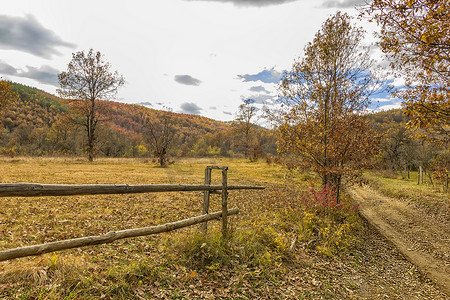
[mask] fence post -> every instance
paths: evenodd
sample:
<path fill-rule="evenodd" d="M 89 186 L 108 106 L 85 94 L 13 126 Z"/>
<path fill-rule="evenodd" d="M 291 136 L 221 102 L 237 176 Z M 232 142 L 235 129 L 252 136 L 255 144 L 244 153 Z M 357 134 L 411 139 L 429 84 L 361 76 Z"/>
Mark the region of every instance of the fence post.
<path fill-rule="evenodd" d="M 227 178 L 227 173 L 228 167 L 222 167 L 222 238 L 224 241 L 227 237 L 228 232 L 227 229 L 228 218 L 227 201 L 228 197 Z"/>
<path fill-rule="evenodd" d="M 203 215 L 206 214 L 208 214 L 209 210 L 210 191 L 208 190 L 207 192 L 205 189 L 204 194 L 203 211 Z M 211 168 L 207 166 L 205 169 L 205 185 L 210 185 L 211 183 Z M 206 234 L 207 228 L 207 222 L 206 220 L 203 224 L 202 222 L 202 229 Z"/>

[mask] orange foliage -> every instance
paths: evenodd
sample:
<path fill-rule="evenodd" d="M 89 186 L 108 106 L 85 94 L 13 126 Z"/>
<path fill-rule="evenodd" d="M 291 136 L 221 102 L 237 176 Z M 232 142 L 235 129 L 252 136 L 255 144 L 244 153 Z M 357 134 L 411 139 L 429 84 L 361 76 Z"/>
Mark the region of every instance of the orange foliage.
<path fill-rule="evenodd" d="M 381 48 L 391 61 L 391 66 L 396 73 L 406 78 L 408 89 L 396 94 L 404 99 L 406 114 L 411 117 L 410 126 L 426 130 L 426 134 L 421 137 L 444 143 L 450 142 L 450 17 L 450 2 L 446 0 L 375 0 L 362 13 L 367 15 L 381 27 L 379 44 Z"/>

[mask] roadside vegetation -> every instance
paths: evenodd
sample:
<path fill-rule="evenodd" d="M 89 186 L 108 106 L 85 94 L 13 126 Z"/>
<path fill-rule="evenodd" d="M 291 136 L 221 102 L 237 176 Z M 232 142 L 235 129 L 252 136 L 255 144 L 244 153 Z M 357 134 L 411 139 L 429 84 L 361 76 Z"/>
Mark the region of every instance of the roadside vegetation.
<path fill-rule="evenodd" d="M 399 199 L 409 203 L 420 209 L 430 215 L 443 221 L 448 224 L 450 219 L 450 195 L 447 190 L 443 190 L 442 185 L 434 183 L 429 177 L 425 179 L 424 184 L 418 184 L 418 172 L 411 171 L 408 179 L 397 173 L 392 173 L 384 171 L 373 171 L 365 173 L 365 178 L 367 179 L 370 186 L 380 192 L 384 195 L 393 198 Z"/>

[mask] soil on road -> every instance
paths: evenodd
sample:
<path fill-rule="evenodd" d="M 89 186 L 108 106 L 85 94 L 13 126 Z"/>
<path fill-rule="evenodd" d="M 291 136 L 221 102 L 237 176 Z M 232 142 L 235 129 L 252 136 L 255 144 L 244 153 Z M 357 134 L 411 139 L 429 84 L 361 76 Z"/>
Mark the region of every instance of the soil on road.
<path fill-rule="evenodd" d="M 403 254 L 409 260 L 414 264 L 425 274 L 432 280 L 441 287 L 444 292 L 450 297 L 450 220 L 443 220 L 428 214 L 413 204 L 405 200 L 401 200 L 387 197 L 367 186 L 361 187 L 353 187 L 350 191 L 351 195 L 360 205 L 360 213 L 383 235 L 393 243 Z"/>

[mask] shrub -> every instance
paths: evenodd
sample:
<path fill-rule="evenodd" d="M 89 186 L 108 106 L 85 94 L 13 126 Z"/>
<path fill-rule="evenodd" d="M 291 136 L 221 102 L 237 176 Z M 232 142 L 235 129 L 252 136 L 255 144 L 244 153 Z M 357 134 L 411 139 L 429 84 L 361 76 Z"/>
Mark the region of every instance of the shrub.
<path fill-rule="evenodd" d="M 237 266 L 243 265 L 260 270 L 264 274 L 273 273 L 274 266 L 278 266 L 287 253 L 287 243 L 281 233 L 277 232 L 274 228 L 265 226 L 262 224 L 255 223 L 248 227 L 243 228 L 238 231 L 231 231 L 228 240 L 224 242 L 221 237 L 221 233 L 217 230 L 211 230 L 207 234 L 201 233 L 197 233 L 189 236 L 183 235 L 181 240 L 172 241 L 168 249 L 167 253 L 173 253 L 171 259 L 175 259 L 177 263 L 191 269 L 199 271 L 205 271 L 215 273 L 222 269 L 232 269 Z"/>
<path fill-rule="evenodd" d="M 358 219 L 356 212 L 357 206 L 353 205 L 351 200 L 348 196 L 342 195 L 340 204 L 337 202 L 336 195 L 330 187 L 326 186 L 318 191 L 313 187 L 300 198 L 289 202 L 289 204 L 284 210 L 285 215 L 284 220 L 290 224 L 284 228 L 293 228 L 299 239 L 303 244 L 304 248 L 316 250 L 323 254 L 330 256 L 345 250 L 349 248 L 353 245 L 354 239 L 353 231 L 356 226 Z"/>

